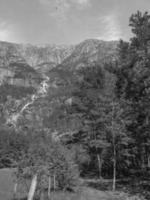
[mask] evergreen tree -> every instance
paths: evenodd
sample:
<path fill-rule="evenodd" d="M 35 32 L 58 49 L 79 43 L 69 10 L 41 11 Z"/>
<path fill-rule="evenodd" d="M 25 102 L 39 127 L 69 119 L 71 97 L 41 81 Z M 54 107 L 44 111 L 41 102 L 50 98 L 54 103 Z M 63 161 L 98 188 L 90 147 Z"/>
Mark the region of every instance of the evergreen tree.
<path fill-rule="evenodd" d="M 118 78 L 117 87 L 118 95 L 124 97 L 126 101 L 129 106 L 128 108 L 130 112 L 127 111 L 127 117 L 130 121 L 127 126 L 128 131 L 131 133 L 133 140 L 134 138 L 134 143 L 133 147 L 134 151 L 133 154 L 135 154 L 136 158 L 134 161 L 133 165 L 144 168 L 149 165 L 149 137 L 150 139 L 149 130 L 150 126 L 149 123 L 149 119 L 150 115 L 149 110 L 150 105 L 149 101 L 150 97 L 150 71 L 149 67 L 150 61 L 149 47 L 150 41 L 150 16 L 146 11 L 143 15 L 140 11 L 130 17 L 130 24 L 134 37 L 132 37 L 128 46 L 128 50 L 126 52 L 124 49 L 124 42 L 120 43 L 120 47 L 119 52 L 120 58 L 119 62 L 120 66 L 118 70 Z M 123 60 L 122 52 L 124 52 L 124 58 Z"/>
<path fill-rule="evenodd" d="M 121 100 L 115 96 L 115 81 L 114 76 L 106 71 L 104 72 L 101 66 L 97 65 L 86 69 L 86 71 L 82 71 L 83 74 L 83 78 L 78 87 L 78 89 L 74 94 L 75 101 L 73 105 L 74 111 L 82 116 L 82 127 L 80 133 L 82 133 L 82 140 L 85 145 L 92 156 L 92 162 L 96 160 L 98 168 L 98 174 L 101 179 L 103 165 L 107 165 L 112 166 L 113 162 L 113 174 L 114 180 L 113 189 L 115 189 L 116 169 L 117 165 L 119 169 L 119 163 L 127 167 L 129 162 L 129 155 L 127 147 L 130 140 L 126 133 L 125 126 L 123 122 L 123 109 Z M 107 83 L 106 75 L 110 82 L 111 84 Z"/>

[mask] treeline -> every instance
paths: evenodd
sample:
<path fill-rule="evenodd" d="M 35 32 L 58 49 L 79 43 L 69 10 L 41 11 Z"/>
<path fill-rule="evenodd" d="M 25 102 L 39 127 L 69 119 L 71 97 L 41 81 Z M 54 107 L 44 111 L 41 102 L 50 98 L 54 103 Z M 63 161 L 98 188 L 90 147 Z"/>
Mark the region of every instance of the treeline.
<path fill-rule="evenodd" d="M 148 177 L 150 165 L 150 150 L 149 146 L 150 136 L 149 132 L 150 128 L 150 16 L 146 11 L 143 15 L 140 11 L 130 17 L 129 24 L 132 30 L 133 36 L 129 42 L 120 41 L 118 45 L 118 59 L 112 63 L 106 63 L 103 68 L 97 64 L 93 67 L 82 70 L 84 75 L 82 80 L 73 94 L 75 100 L 72 106 L 72 113 L 76 113 L 80 118 L 82 125 L 77 137 L 79 143 L 81 143 L 87 151 L 90 156 L 90 167 L 85 167 L 83 174 L 89 169 L 89 172 L 96 171 L 96 175 L 100 177 L 113 177 L 113 189 L 115 189 L 116 177 L 127 176 L 142 176 Z"/>
<path fill-rule="evenodd" d="M 17 167 L 16 176 L 16 185 L 20 179 L 22 181 L 32 180 L 28 198 L 32 200 L 35 190 L 37 195 L 43 196 L 45 191 L 47 191 L 47 195 L 50 199 L 50 190 L 65 189 L 73 190 L 75 186 L 79 186 L 79 176 L 85 177 L 108 178 L 113 178 L 113 184 L 112 189 L 116 190 L 116 179 L 120 177 L 142 176 L 145 174 L 148 178 L 148 171 L 150 167 L 150 70 L 150 16 L 146 11 L 143 15 L 140 11 L 130 17 L 129 24 L 134 35 L 129 42 L 120 41 L 118 45 L 118 60 L 103 65 L 99 63 L 94 63 L 79 71 L 76 74 L 77 79 L 67 82 L 66 73 L 61 73 L 65 80 L 64 88 L 62 86 L 54 93 L 60 96 L 51 103 L 54 111 L 50 111 L 51 114 L 43 113 L 43 121 L 44 127 L 37 130 L 34 124 L 29 130 L 23 129 L 19 133 L 11 134 L 10 130 L 5 132 L 3 128 L 1 131 L 1 144 L 0 148 L 1 166 Z M 52 96 L 47 97 L 44 109 L 49 107 L 48 102 L 52 101 Z M 45 126 L 49 127 L 46 130 Z"/>

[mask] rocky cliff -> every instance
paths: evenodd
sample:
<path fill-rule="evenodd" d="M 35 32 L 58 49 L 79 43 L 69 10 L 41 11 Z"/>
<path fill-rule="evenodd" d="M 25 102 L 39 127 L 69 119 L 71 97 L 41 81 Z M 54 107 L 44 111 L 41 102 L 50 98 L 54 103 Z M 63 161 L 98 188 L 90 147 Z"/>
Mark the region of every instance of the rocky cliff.
<path fill-rule="evenodd" d="M 105 42 L 103 41 L 90 39 L 84 41 L 79 44 L 72 46 L 65 46 L 49 45 L 37 46 L 31 45 L 15 44 L 4 42 L 0 42 L 0 94 L 1 92 L 0 100 L 1 106 L 6 108 L 3 110 L 8 110 L 5 114 L 7 120 L 7 116 L 19 116 L 20 111 L 25 108 L 21 114 L 24 124 L 25 120 L 29 124 L 38 117 L 37 121 L 37 125 L 43 121 L 45 123 L 49 122 L 50 115 L 53 113 L 54 107 L 59 107 L 59 104 L 61 104 L 61 100 L 68 98 L 68 90 L 71 90 L 71 86 L 73 85 L 73 81 L 77 78 L 78 70 L 87 66 L 91 66 L 95 63 L 97 63 L 102 67 L 104 62 L 109 62 L 117 60 L 117 53 L 116 49 L 117 45 L 117 42 Z M 44 96 L 38 94 L 39 89 L 41 84 L 45 82 L 46 79 L 47 90 Z M 11 102 L 13 102 L 11 108 L 15 107 L 13 113 L 12 112 L 7 105 Z M 19 102 L 16 107 L 16 101 Z M 33 96 L 36 97 L 31 101 Z M 49 127 L 49 124 L 45 125 L 45 126 Z M 110 79 L 109 75 L 107 74 L 109 78 Z"/>
<path fill-rule="evenodd" d="M 87 65 L 95 62 L 100 64 L 107 63 L 113 61 L 115 61 L 117 58 L 117 46 L 118 42 L 116 41 L 114 41 L 108 42 L 95 39 L 88 39 L 75 46 L 74 50 L 72 52 L 61 64 L 62 68 L 68 69 L 71 70 L 76 70 L 81 68 L 82 67 L 86 67 Z"/>
<path fill-rule="evenodd" d="M 89 63 L 97 62 L 101 63 L 103 62 L 107 62 L 111 61 L 116 58 L 116 50 L 117 42 L 106 42 L 94 39 L 90 39 L 82 42 L 80 44 L 67 46 L 63 45 L 36 45 L 38 46 L 27 44 L 17 44 L 4 42 L 0 42 L 0 83 L 7 77 L 8 82 L 12 84 L 15 83 L 18 85 L 22 78 L 22 86 L 24 81 L 24 83 L 27 83 L 23 86 L 29 86 L 32 82 L 31 86 L 35 85 L 40 82 L 40 78 L 42 78 L 42 75 L 48 72 L 52 69 L 58 66 L 66 70 L 75 70 L 85 66 Z"/>

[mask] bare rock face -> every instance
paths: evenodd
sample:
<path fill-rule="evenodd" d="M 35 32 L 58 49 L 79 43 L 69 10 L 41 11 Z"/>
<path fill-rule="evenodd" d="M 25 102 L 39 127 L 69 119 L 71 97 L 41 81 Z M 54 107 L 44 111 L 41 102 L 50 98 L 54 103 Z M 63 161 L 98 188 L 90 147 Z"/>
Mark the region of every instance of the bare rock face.
<path fill-rule="evenodd" d="M 11 69 L 12 65 L 14 71 L 14 67 L 13 63 L 16 63 L 18 65 L 24 66 L 28 72 L 29 67 L 41 73 L 41 74 L 46 73 L 60 64 L 65 69 L 77 69 L 89 63 L 94 62 L 101 62 L 110 61 L 116 57 L 116 50 L 117 42 L 106 42 L 95 39 L 88 39 L 76 45 L 67 45 L 69 46 L 61 45 L 39 45 L 21 44 L 17 44 L 4 42 L 0 42 L 0 68 L 7 68 Z"/>
<path fill-rule="evenodd" d="M 117 42 L 106 42 L 94 39 L 90 39 L 82 42 L 80 44 L 67 46 L 63 45 L 42 45 L 16 44 L 4 42 L 0 42 L 0 93 L 4 95 L 0 95 L 0 105 L 5 106 L 7 112 L 5 114 L 5 121 L 7 121 L 9 116 L 22 116 L 23 124 L 26 120 L 29 124 L 37 116 L 39 120 L 37 118 L 37 126 L 41 121 L 47 122 L 46 128 L 49 125 L 49 120 L 42 120 L 43 118 L 48 119 L 53 111 L 57 103 L 60 104 L 57 97 L 62 96 L 66 99 L 66 103 L 71 103 L 71 97 L 67 97 L 68 91 L 78 76 L 78 70 L 83 67 L 90 66 L 95 62 L 100 64 L 114 60 L 117 58 L 117 50 L 116 52 Z M 11 106 L 16 111 L 11 111 L 6 103 L 10 104 L 10 98 L 12 103 Z M 42 84 L 43 91 L 45 91 L 44 95 L 41 94 L 39 89 Z M 15 106 L 17 101 L 20 105 Z M 44 84 L 46 80 L 46 90 Z M 110 80 L 110 77 L 106 78 Z"/>
<path fill-rule="evenodd" d="M 107 42 L 95 39 L 88 39 L 75 46 L 75 47 L 70 56 L 67 57 L 62 63 L 62 68 L 65 68 L 69 70 L 77 70 L 83 67 L 85 67 L 89 64 L 96 62 L 100 64 L 101 63 L 110 62 L 117 59 L 117 50 L 116 52 L 118 42 L 117 41 L 113 41 Z"/>
<path fill-rule="evenodd" d="M 52 69 L 55 71 L 55 68 L 60 68 L 66 71 L 71 70 L 75 71 L 90 64 L 95 62 L 100 63 L 112 61 L 114 59 L 116 59 L 117 54 L 116 52 L 117 42 L 114 41 L 110 42 L 101 41 L 96 39 L 89 39 L 79 43 L 81 44 L 67 46 L 63 45 L 39 45 L 21 44 L 17 44 L 5 42 L 0 42 L 0 85 L 4 83 L 4 82 L 12 85 L 24 87 L 32 87 L 36 88 L 41 82 L 45 74 L 50 74 Z"/>
<path fill-rule="evenodd" d="M 42 45 L 44 46 L 25 44 L 17 44 L 4 42 L 0 42 L 0 67 L 5 66 L 5 67 L 14 62 L 22 63 L 22 62 L 27 64 L 31 66 L 36 69 L 37 69 L 45 65 L 49 66 L 49 68 L 53 67 L 59 64 L 67 57 L 71 54 L 74 48 L 73 46 L 69 46 L 61 45 L 60 46 L 56 45 Z"/>
<path fill-rule="evenodd" d="M 19 49 L 18 49 L 21 55 L 26 61 L 27 63 L 35 69 L 43 73 L 44 73 L 55 67 L 59 64 L 63 62 L 72 52 L 74 48 L 73 46 L 69 46 L 59 45 L 61 46 L 55 45 L 34 46 L 32 45 L 20 45 Z"/>
<path fill-rule="evenodd" d="M 69 52 L 66 47 L 59 48 L 55 46 L 48 46 L 42 47 L 29 45 L 25 45 L 15 44 L 4 42 L 0 42 L 0 83 L 6 82 L 9 84 L 13 85 L 29 87 L 35 85 L 40 82 L 41 77 L 42 79 L 42 74 L 48 71 L 54 67 L 59 63 L 67 56 Z"/>
<path fill-rule="evenodd" d="M 24 91 L 23 97 L 27 91 L 27 95 L 36 89 L 43 80 L 45 76 L 52 77 L 49 84 L 59 87 L 61 85 L 62 79 L 61 77 L 67 77 L 69 72 L 76 71 L 84 67 L 89 66 L 95 62 L 100 64 L 111 61 L 116 59 L 117 55 L 116 49 L 118 42 L 113 41 L 109 42 L 102 41 L 95 39 L 89 39 L 79 43 L 81 44 L 67 46 L 63 45 L 37 45 L 23 44 L 19 44 L 4 42 L 0 42 L 0 87 L 4 85 L 8 88 L 8 86 L 13 86 L 13 88 L 10 87 L 7 91 L 16 91 L 10 94 L 17 93 L 20 99 L 20 91 Z M 63 70 L 60 75 L 59 69 Z M 52 81 L 54 77 L 55 81 Z M 76 78 L 75 76 L 71 78 Z M 56 82 L 56 78 L 57 80 L 57 85 Z"/>

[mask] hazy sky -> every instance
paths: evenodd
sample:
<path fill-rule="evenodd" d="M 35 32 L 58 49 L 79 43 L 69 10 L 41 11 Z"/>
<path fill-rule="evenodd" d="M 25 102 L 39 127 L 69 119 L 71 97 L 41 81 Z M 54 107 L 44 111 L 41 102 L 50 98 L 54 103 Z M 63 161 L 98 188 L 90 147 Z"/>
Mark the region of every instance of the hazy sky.
<path fill-rule="evenodd" d="M 150 0 L 0 0 L 0 40 L 22 43 L 37 43 L 42 44 L 49 43 L 64 44 L 77 43 L 85 39 L 90 38 L 96 38 L 106 40 L 116 40 L 122 38 L 127 40 L 131 36 L 130 29 L 128 23 L 130 15 L 138 10 L 145 11 L 149 11 L 150 7 Z"/>

